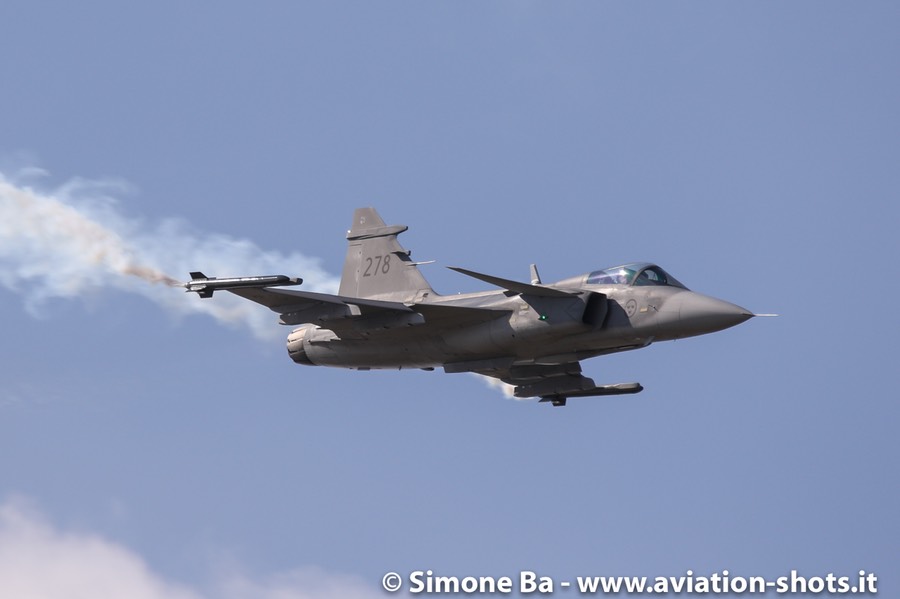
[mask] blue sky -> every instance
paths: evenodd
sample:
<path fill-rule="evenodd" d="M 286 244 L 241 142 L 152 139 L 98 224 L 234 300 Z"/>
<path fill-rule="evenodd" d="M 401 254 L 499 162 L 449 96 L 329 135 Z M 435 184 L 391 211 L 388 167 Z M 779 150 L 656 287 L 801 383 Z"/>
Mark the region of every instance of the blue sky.
<path fill-rule="evenodd" d="M 536 261 L 546 282 L 634 259 L 658 262 L 691 288 L 781 318 L 757 319 L 722 333 L 588 361 L 584 370 L 599 382 L 640 381 L 647 390 L 634 397 L 572 401 L 565 410 L 507 399 L 472 376 L 417 372 L 360 372 L 297 367 L 284 353 L 285 329 L 268 313 L 236 318 L 270 334 L 197 312 L 198 298 L 101 269 L 64 286 L 47 264 L 85 269 L 78 250 L 59 243 L 33 247 L 6 194 L 0 248 L 3 374 L 0 386 L 0 586 L 34 597 L 54 596 L 70 570 L 120 574 L 109 586 L 130 595 L 204 597 L 375 597 L 384 572 L 432 569 L 444 575 L 514 575 L 525 568 L 564 580 L 581 575 L 675 575 L 728 570 L 746 575 L 878 573 L 883 597 L 896 593 L 897 501 L 896 276 L 900 140 L 900 9 L 894 3 L 269 3 L 263 7 L 85 2 L 73 5 L 12 1 L 1 6 L 0 172 L 10 186 L 58 201 L 111 228 L 154 266 L 226 275 L 278 266 L 325 289 L 340 272 L 352 209 L 374 204 L 388 222 L 411 226 L 400 240 L 419 260 L 438 260 L 422 270 L 439 293 L 485 288 L 443 266 L 460 266 L 524 281 Z"/>

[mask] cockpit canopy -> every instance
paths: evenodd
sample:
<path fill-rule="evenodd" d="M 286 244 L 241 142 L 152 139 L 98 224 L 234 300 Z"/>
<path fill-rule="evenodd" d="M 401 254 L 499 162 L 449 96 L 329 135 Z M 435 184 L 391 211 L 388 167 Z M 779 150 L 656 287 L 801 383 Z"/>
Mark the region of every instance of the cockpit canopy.
<path fill-rule="evenodd" d="M 592 272 L 588 275 L 586 283 L 592 285 L 656 286 L 669 286 L 687 289 L 682 283 L 664 271 L 661 267 L 647 263 L 632 263 Z"/>

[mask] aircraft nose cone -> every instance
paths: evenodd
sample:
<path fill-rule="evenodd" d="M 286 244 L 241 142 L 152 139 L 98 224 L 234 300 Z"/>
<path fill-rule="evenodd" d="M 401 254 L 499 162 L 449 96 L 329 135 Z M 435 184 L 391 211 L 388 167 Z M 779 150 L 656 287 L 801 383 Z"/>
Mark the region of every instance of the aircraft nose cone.
<path fill-rule="evenodd" d="M 693 292 L 682 294 L 679 304 L 679 321 L 681 326 L 688 329 L 691 334 L 702 334 L 726 329 L 744 322 L 754 316 L 749 310 L 728 302 Z"/>

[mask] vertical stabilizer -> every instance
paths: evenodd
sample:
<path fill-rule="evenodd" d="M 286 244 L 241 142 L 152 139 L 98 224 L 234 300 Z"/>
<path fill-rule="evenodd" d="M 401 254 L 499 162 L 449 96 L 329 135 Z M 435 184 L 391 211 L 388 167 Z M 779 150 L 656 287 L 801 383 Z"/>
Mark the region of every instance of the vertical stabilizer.
<path fill-rule="evenodd" d="M 339 294 L 345 296 L 407 302 L 423 297 L 425 293 L 433 295 L 433 291 L 410 257 L 410 253 L 398 243 L 397 236 L 409 228 L 404 225 L 386 225 L 375 209 L 370 207 L 355 209 L 352 226 L 347 235 L 348 248 L 343 270 Z"/>

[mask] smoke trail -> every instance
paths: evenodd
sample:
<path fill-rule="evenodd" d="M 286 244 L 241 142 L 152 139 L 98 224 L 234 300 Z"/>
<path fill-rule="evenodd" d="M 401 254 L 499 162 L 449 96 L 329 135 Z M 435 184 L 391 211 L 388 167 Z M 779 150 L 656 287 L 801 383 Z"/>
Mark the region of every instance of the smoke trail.
<path fill-rule="evenodd" d="M 336 278 L 322 270 L 317 259 L 295 253 L 287 255 L 260 249 L 252 241 L 198 231 L 181 219 L 166 219 L 153 226 L 123 215 L 113 194 L 125 192 L 128 187 L 119 182 L 75 179 L 51 190 L 40 190 L 33 181 L 47 175 L 43 170 L 29 169 L 9 178 L 0 171 L 0 285 L 23 295 L 28 310 L 37 316 L 40 306 L 48 299 L 82 297 L 112 288 L 145 296 L 173 314 L 206 313 L 223 322 L 246 327 L 259 337 L 268 338 L 284 333 L 274 324 L 274 315 L 264 307 L 226 294 L 217 294 L 214 300 L 203 300 L 172 288 L 180 283 L 176 276 L 199 268 L 214 276 L 238 276 L 258 274 L 286 274 L 305 278 L 304 289 L 333 293 L 339 284 Z"/>
<path fill-rule="evenodd" d="M 284 274 L 304 277 L 304 289 L 335 294 L 340 281 L 320 267 L 318 259 L 294 253 L 288 255 L 260 249 L 252 241 L 198 231 L 182 219 L 169 218 L 151 226 L 122 214 L 115 196 L 130 190 L 122 181 L 74 179 L 49 191 L 36 185 L 49 176 L 42 169 L 30 168 L 9 177 L 0 171 L 0 285 L 23 295 L 26 307 L 35 317 L 48 299 L 85 297 L 112 290 L 140 294 L 175 315 L 205 313 L 226 324 L 247 327 L 255 336 L 266 339 L 281 337 L 285 332 L 275 324 L 275 314 L 261 306 L 223 292 L 208 301 L 180 290 L 181 282 L 177 275 L 199 269 L 215 277 L 263 274 Z M 488 386 L 513 399 L 512 387 L 496 379 L 477 375 Z"/>

